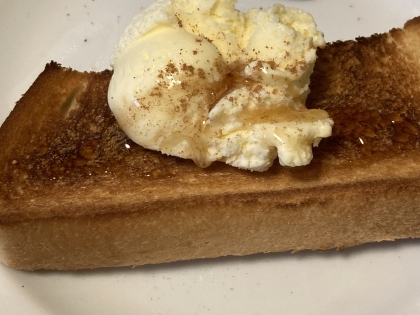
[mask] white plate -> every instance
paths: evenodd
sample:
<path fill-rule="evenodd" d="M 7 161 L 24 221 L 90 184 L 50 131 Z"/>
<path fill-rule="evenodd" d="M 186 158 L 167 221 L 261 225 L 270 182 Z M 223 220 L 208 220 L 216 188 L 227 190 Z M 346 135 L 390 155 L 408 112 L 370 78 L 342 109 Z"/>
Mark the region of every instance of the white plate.
<path fill-rule="evenodd" d="M 15 271 L 0 264 L 0 314 L 9 314 L 240 314 L 420 314 L 420 240 L 406 240 L 389 243 L 370 244 L 348 249 L 344 252 L 328 251 L 323 253 L 309 252 L 256 255 L 248 257 L 233 257 L 130 268 L 121 268 L 71 272 L 29 272 Z M 101 70 L 108 67 L 110 55 L 119 35 L 139 8 L 149 4 L 150 0 L 139 1 L 129 0 L 116 1 L 108 0 L 14 0 L 0 0 L 0 74 L 0 123 L 2 123 L 16 102 L 51 59 L 79 70 Z M 416 0 L 405 0 L 403 6 L 400 1 L 370 0 L 316 0 L 296 1 L 282 1 L 285 5 L 303 8 L 312 13 L 328 41 L 365 36 L 375 32 L 384 32 L 393 27 L 401 27 L 405 21 L 420 14 L 420 3 Z M 249 9 L 253 1 L 239 1 L 238 8 Z M 257 6 L 267 6 L 275 1 L 260 0 Z"/>

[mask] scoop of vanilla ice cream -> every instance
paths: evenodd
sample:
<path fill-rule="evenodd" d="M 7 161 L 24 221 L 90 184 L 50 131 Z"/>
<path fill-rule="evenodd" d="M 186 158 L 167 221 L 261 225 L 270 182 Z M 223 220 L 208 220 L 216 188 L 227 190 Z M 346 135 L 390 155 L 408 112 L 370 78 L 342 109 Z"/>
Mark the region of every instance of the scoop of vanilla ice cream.
<path fill-rule="evenodd" d="M 157 0 L 148 7 L 143 9 L 137 14 L 126 28 L 121 36 L 118 44 L 115 48 L 115 50 L 111 60 L 111 65 L 114 65 L 115 62 L 124 51 L 136 40 L 155 27 L 162 25 L 177 25 L 177 18 L 172 14 L 167 11 L 170 6 L 171 0 Z"/>
<path fill-rule="evenodd" d="M 310 78 L 316 58 L 316 48 L 325 45 L 322 33 L 318 31 L 311 15 L 297 9 L 287 8 L 278 4 L 266 9 L 253 9 L 246 13 L 235 10 L 235 0 L 222 1 L 218 0 L 160 0 L 141 12 L 125 31 L 111 61 L 115 71 L 110 84 L 108 98 L 110 106 L 121 127 L 132 140 L 147 148 L 160 151 L 164 153 L 194 160 L 198 166 L 206 167 L 215 161 L 222 161 L 240 168 L 262 171 L 270 167 L 277 155 L 281 165 L 293 166 L 306 165 L 312 160 L 312 146 L 318 144 L 321 139 L 330 135 L 333 123 L 326 112 L 321 110 L 307 110 L 305 104 Z"/>
<path fill-rule="evenodd" d="M 163 25 L 155 28 L 142 36 L 132 43 L 114 64 L 114 73 L 109 87 L 110 93 L 109 103 L 119 123 L 128 136 L 147 148 L 160 151 L 169 155 L 178 155 L 195 160 L 199 165 L 208 166 L 208 161 L 200 162 L 202 153 L 199 148 L 202 141 L 202 133 L 203 125 L 207 119 L 211 106 L 216 100 L 217 94 L 221 90 L 218 85 L 223 84 L 224 72 L 224 62 L 217 51 L 216 47 L 203 38 L 186 32 L 178 28 Z"/>

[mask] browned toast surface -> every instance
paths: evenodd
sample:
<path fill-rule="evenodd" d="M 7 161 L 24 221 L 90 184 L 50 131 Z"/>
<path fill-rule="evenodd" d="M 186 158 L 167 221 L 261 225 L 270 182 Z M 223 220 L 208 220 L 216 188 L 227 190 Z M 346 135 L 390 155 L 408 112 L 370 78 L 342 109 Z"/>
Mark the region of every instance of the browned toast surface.
<path fill-rule="evenodd" d="M 71 269 L 152 263 L 184 259 L 288 250 L 342 248 L 366 242 L 420 236 L 420 54 L 420 18 L 406 24 L 405 29 L 358 40 L 330 44 L 319 54 L 312 80 L 307 107 L 326 109 L 335 122 L 332 137 L 322 140 L 319 148 L 314 149 L 314 159 L 309 166 L 292 168 L 275 165 L 265 173 L 244 171 L 217 162 L 207 169 L 198 168 L 193 162 L 146 150 L 130 141 L 119 128 L 108 107 L 107 88 L 112 72 L 82 73 L 63 68 L 54 62 L 49 65 L 19 102 L 0 130 L 0 176 L 0 250 L 4 253 L 3 261 L 18 268 L 48 268 Z M 15 246 L 25 242 L 24 250 Z M 64 238 L 62 243 L 50 240 Z"/>
<path fill-rule="evenodd" d="M 344 158 L 348 161 L 364 161 L 369 163 L 389 157 L 400 156 L 420 151 L 420 106 L 419 102 L 420 88 L 418 83 L 420 78 L 420 17 L 407 22 L 404 29 L 392 29 L 389 34 L 374 35 L 368 38 L 359 38 L 355 41 L 337 42 L 318 52 L 319 57 L 312 78 L 311 93 L 308 100 L 308 107 L 326 109 L 335 121 L 334 136 L 324 140 L 318 151 L 318 157 L 329 159 Z"/>

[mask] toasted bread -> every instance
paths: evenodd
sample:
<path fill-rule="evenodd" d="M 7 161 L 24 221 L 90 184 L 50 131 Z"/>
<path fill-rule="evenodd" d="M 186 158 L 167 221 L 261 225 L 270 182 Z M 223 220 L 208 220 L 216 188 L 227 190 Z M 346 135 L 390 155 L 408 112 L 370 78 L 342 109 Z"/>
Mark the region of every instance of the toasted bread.
<path fill-rule="evenodd" d="M 292 168 L 275 165 L 268 172 L 259 173 L 240 170 L 218 162 L 205 169 L 197 167 L 193 162 L 147 150 L 133 143 L 120 129 L 108 107 L 106 94 L 112 72 L 83 73 L 64 68 L 53 62 L 49 64 L 20 101 L 0 129 L 0 177 L 0 260 L 5 264 L 17 269 L 75 269 L 148 264 L 229 255 L 244 255 L 262 252 L 339 249 L 364 243 L 420 236 L 420 56 L 420 17 L 408 22 L 403 29 L 395 29 L 386 34 L 329 44 L 319 55 L 312 78 L 311 93 L 307 102 L 308 108 L 322 108 L 328 111 L 335 122 L 333 136 L 322 141 L 319 147 L 314 149 L 314 159 L 309 166 Z"/>

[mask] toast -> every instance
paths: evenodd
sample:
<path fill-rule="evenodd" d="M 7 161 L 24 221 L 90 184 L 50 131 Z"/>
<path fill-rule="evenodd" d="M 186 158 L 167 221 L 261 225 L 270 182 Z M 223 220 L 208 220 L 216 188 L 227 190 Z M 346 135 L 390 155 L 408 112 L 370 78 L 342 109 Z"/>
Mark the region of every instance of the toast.
<path fill-rule="evenodd" d="M 277 163 L 266 172 L 258 173 L 241 170 L 218 162 L 205 169 L 197 167 L 193 162 L 147 150 L 133 143 L 120 129 L 109 109 L 107 102 L 107 89 L 112 72 L 108 70 L 98 73 L 81 73 L 50 62 L 19 102 L 0 129 L 0 177 L 0 261 L 7 265 L 19 269 L 74 269 L 151 264 L 190 259 L 269 252 L 340 249 L 368 242 L 420 237 L 420 56 L 420 17 L 407 22 L 403 29 L 393 29 L 389 33 L 356 40 L 329 44 L 319 54 L 311 81 L 311 91 L 306 107 L 326 109 L 335 122 L 332 137 L 322 140 L 310 165 L 296 168 L 281 167 Z"/>

